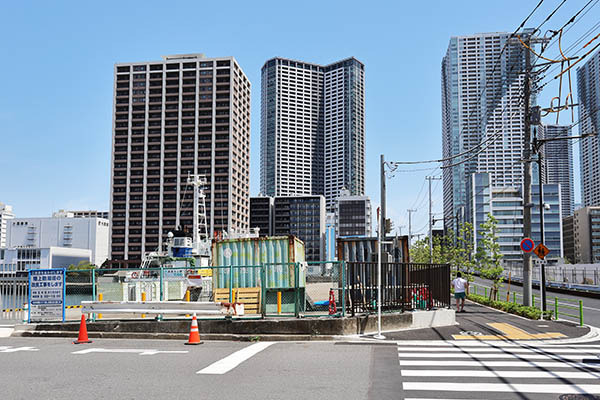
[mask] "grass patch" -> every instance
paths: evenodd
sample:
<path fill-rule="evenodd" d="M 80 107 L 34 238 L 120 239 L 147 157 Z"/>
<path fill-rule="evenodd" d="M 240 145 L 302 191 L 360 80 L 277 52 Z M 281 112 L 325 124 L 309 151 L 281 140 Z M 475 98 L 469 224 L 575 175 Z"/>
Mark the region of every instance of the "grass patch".
<path fill-rule="evenodd" d="M 470 294 L 466 297 L 471 301 L 510 313 L 534 320 L 539 320 L 543 311 L 535 307 L 525 306 L 511 302 L 492 300 L 483 296 L 475 294 Z M 544 319 L 551 320 L 554 312 L 549 310 L 544 313 Z"/>

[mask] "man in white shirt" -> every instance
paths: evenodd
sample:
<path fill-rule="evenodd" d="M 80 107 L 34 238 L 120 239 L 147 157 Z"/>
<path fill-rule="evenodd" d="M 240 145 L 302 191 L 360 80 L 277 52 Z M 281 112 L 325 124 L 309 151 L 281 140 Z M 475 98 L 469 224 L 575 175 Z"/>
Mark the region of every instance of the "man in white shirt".
<path fill-rule="evenodd" d="M 463 279 L 460 271 L 457 272 L 457 276 L 451 283 L 454 289 L 454 295 L 456 300 L 456 304 L 457 312 L 464 312 L 464 306 L 466 294 L 468 294 L 469 284 L 467 280 Z M 460 307 L 458 306 L 460 302 Z"/>

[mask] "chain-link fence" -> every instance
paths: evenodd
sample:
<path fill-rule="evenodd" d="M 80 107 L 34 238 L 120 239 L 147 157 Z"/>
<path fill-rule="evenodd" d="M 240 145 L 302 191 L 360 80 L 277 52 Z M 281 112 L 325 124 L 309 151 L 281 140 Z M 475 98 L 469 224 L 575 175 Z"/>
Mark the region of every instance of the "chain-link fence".
<path fill-rule="evenodd" d="M 344 262 L 330 261 L 332 262 L 308 262 L 306 274 L 306 314 L 315 316 L 326 315 L 345 315 L 345 289 Z"/>

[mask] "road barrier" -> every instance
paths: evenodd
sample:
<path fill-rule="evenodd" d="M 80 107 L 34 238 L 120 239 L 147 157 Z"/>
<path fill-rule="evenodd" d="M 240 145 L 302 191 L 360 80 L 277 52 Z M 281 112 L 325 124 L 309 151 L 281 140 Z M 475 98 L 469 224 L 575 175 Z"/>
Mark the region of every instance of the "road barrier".
<path fill-rule="evenodd" d="M 163 302 L 159 301 L 135 302 L 85 301 L 82 304 L 82 313 L 122 314 L 132 313 L 137 314 L 154 314 L 158 315 L 169 314 L 178 314 L 182 315 L 195 313 L 199 315 L 216 315 L 229 314 L 233 313 L 231 303 L 198 302 L 172 301 Z M 237 308 L 243 316 L 243 307 Z M 234 306 L 233 310 L 237 309 Z"/>

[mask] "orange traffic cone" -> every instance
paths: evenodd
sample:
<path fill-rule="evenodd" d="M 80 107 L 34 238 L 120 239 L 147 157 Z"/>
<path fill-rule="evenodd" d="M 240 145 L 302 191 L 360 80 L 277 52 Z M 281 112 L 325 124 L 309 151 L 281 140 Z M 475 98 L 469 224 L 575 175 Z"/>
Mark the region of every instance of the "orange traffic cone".
<path fill-rule="evenodd" d="M 87 331 L 85 315 L 83 314 L 82 313 L 79 332 L 77 341 L 73 341 L 73 344 L 92 343 L 92 342 L 93 341 L 89 340 Z"/>
<path fill-rule="evenodd" d="M 192 322 L 190 330 L 189 339 L 187 343 L 184 344 L 188 345 L 198 345 L 203 343 L 200 339 L 200 338 L 196 314 L 194 313 L 193 315 Z"/>

